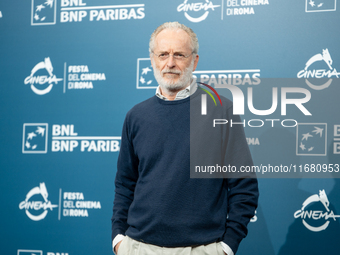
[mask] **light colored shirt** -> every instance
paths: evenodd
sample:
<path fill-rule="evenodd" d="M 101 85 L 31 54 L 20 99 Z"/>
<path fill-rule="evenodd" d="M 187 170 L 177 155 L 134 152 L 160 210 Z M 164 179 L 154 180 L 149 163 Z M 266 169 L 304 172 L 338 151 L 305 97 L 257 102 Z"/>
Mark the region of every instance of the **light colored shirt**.
<path fill-rule="evenodd" d="M 175 99 L 173 100 L 179 100 L 184 99 L 188 97 L 194 93 L 197 89 L 197 85 L 195 80 L 193 80 L 190 85 L 186 87 L 186 88 L 182 90 L 177 93 Z M 168 101 L 170 99 L 168 99 L 163 95 L 161 94 L 161 90 L 159 85 L 156 90 L 156 91 L 155 95 L 161 99 Z"/>

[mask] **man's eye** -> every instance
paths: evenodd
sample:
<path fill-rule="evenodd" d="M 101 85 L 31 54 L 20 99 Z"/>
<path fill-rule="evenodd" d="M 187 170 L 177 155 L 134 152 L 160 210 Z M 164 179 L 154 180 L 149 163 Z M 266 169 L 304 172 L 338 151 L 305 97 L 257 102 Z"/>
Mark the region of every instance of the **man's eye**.
<path fill-rule="evenodd" d="M 186 57 L 181 53 L 176 53 L 175 52 L 174 57 L 181 58 Z"/>
<path fill-rule="evenodd" d="M 158 55 L 160 56 L 158 57 L 166 57 L 170 55 L 167 53 L 162 53 Z"/>

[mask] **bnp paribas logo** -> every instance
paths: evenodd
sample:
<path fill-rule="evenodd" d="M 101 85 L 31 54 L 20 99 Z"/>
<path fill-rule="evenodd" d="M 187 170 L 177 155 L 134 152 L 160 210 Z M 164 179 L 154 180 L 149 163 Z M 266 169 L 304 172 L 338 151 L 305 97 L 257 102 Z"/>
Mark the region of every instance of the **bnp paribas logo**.
<path fill-rule="evenodd" d="M 56 0 L 32 0 L 31 19 L 31 25 L 52 25 L 56 24 Z"/>
<path fill-rule="evenodd" d="M 298 123 L 297 127 L 296 138 L 296 155 L 301 156 L 327 156 L 327 123 Z"/>
<path fill-rule="evenodd" d="M 215 106 L 217 106 L 217 103 L 214 96 L 213 95 L 208 89 L 210 89 L 215 95 L 219 101 L 219 102 L 222 107 L 222 102 L 220 97 L 219 95 L 214 88 L 207 84 L 200 82 L 196 82 L 198 83 L 206 87 L 207 88 L 201 87 L 199 86 L 198 88 L 202 90 L 207 93 L 207 94 L 203 94 L 201 96 L 201 115 L 207 115 L 207 95 L 208 94 L 212 99 L 214 102 Z"/>
<path fill-rule="evenodd" d="M 47 153 L 47 142 L 48 124 L 46 123 L 25 123 L 23 127 L 23 136 L 22 153 Z"/>
<path fill-rule="evenodd" d="M 32 250 L 20 249 L 17 251 L 17 255 L 43 255 L 43 251 L 41 250 Z"/>
<path fill-rule="evenodd" d="M 136 88 L 139 89 L 156 89 L 158 85 L 156 80 L 155 79 L 153 71 L 153 67 L 152 67 L 150 58 L 138 58 L 137 61 L 137 77 Z"/>
<path fill-rule="evenodd" d="M 308 12 L 319 12 L 332 11 L 336 11 L 336 0 L 306 0 L 305 7 L 305 11 Z"/>

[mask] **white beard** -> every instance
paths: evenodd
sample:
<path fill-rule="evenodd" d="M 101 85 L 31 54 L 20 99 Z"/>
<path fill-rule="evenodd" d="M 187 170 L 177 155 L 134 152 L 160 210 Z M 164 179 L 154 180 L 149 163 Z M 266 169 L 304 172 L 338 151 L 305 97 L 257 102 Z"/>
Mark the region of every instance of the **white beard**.
<path fill-rule="evenodd" d="M 165 69 L 161 72 L 156 66 L 154 69 L 154 74 L 155 78 L 160 86 L 162 90 L 165 90 L 172 94 L 184 89 L 185 88 L 190 85 L 190 82 L 192 78 L 192 73 L 194 64 L 193 60 L 190 65 L 183 72 L 176 70 L 169 69 Z M 168 81 L 163 78 L 163 74 L 167 72 L 170 72 L 175 73 L 180 75 L 180 77 L 176 83 L 173 79 Z"/>

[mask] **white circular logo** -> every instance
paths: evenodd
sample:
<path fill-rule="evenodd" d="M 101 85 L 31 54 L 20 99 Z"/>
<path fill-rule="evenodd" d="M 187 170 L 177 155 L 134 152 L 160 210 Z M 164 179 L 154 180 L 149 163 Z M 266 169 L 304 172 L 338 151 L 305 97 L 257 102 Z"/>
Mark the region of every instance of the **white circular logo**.
<path fill-rule="evenodd" d="M 188 3 L 188 0 L 185 0 L 184 2 L 177 7 L 177 11 L 180 12 L 184 11 L 184 16 L 190 21 L 195 23 L 200 22 L 206 19 L 209 13 L 209 9 L 210 10 L 214 11 L 216 7 L 220 7 L 220 5 L 213 5 L 213 3 L 211 1 L 207 0 L 205 0 L 205 3 Z M 189 11 L 194 12 L 199 12 L 204 11 L 204 12 L 201 16 L 197 17 L 193 17 L 188 14 Z"/>
<path fill-rule="evenodd" d="M 39 95 L 43 95 L 49 93 L 53 87 L 53 83 L 56 84 L 64 79 L 58 78 L 52 73 L 53 71 L 53 67 L 49 57 L 42 62 L 40 62 L 36 65 L 35 65 L 31 71 L 31 73 L 24 81 L 25 84 L 31 84 L 31 88 L 33 92 Z M 46 70 L 49 75 L 49 76 L 45 75 L 35 76 L 36 72 L 40 71 L 38 70 Z M 35 86 L 40 86 L 47 85 L 45 84 L 49 85 L 46 88 L 40 89 Z"/>
<path fill-rule="evenodd" d="M 327 48 L 322 50 L 322 54 L 320 53 L 313 56 L 307 61 L 304 69 L 299 72 L 298 71 L 297 77 L 300 78 L 305 78 L 305 81 L 307 85 L 311 88 L 315 90 L 322 90 L 328 88 L 332 82 L 332 77 L 340 78 L 339 77 L 340 73 L 338 73 L 336 69 L 332 67 L 333 61 L 329 52 Z M 312 69 L 310 68 L 314 63 L 321 62 L 325 62 L 329 69 L 330 70 L 322 69 Z M 322 78 L 325 79 L 329 78 L 328 79 L 325 83 L 319 85 L 313 84 L 310 80 L 309 82 L 308 78 L 314 78 L 318 79 Z"/>
<path fill-rule="evenodd" d="M 40 187 L 35 187 L 29 191 L 27 195 L 26 194 L 26 199 L 19 204 L 19 208 L 21 209 L 25 209 L 25 212 L 28 217 L 32 220 L 37 221 L 41 220 L 45 218 L 48 212 L 48 209 L 53 210 L 53 208 L 59 207 L 57 206 L 59 205 L 52 205 L 50 201 L 46 198 L 48 198 L 48 193 L 46 188 L 45 183 L 40 183 Z M 39 195 L 39 193 L 42 197 L 44 202 L 40 201 L 30 201 L 31 198 L 35 195 Z M 33 214 L 29 211 L 41 211 L 39 210 L 44 210 L 38 215 Z"/>
<path fill-rule="evenodd" d="M 326 229 L 330 223 L 330 218 L 334 220 L 335 221 L 340 215 L 334 215 L 333 211 L 329 209 L 329 202 L 326 194 L 324 190 L 320 190 L 318 195 L 316 194 L 309 197 L 303 202 L 302 207 L 299 211 L 298 209 L 294 214 L 294 218 L 301 218 L 304 226 L 311 231 L 316 232 L 318 232 Z M 319 202 L 324 206 L 325 210 L 309 210 L 305 209 L 311 204 L 316 203 Z M 324 219 L 325 221 L 324 223 L 317 227 L 311 225 L 307 223 L 306 219 L 314 220 L 318 222 L 321 222 L 318 220 Z"/>

